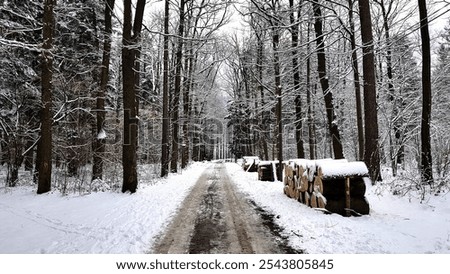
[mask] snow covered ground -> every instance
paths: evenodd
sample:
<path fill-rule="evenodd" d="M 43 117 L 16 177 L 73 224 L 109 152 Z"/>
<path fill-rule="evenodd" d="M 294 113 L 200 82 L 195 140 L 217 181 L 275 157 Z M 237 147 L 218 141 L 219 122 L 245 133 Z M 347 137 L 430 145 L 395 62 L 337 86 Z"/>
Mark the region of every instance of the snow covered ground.
<path fill-rule="evenodd" d="M 58 191 L 42 195 L 36 195 L 33 187 L 0 188 L 0 253 L 26 254 L 43 253 L 85 254 L 90 253 L 122 254 L 127 253 L 145 253 L 164 229 L 188 192 L 204 170 L 213 163 L 196 163 L 181 174 L 170 175 L 168 179 L 149 182 L 141 181 L 139 191 L 133 195 L 110 192 L 98 192 L 85 195 L 73 194 L 62 196 Z M 260 206 L 277 217 L 276 220 L 290 240 L 292 246 L 314 254 L 397 253 L 443 253 L 450 254 L 450 200 L 447 193 L 434 197 L 422 203 L 410 198 L 391 195 L 379 187 L 368 187 L 367 197 L 371 206 L 371 214 L 367 216 L 346 218 L 335 214 L 326 215 L 286 197 L 283 193 L 283 184 L 279 182 L 258 182 L 256 173 L 245 173 L 238 164 L 227 163 L 226 167 L 231 178 L 238 187 Z"/>
<path fill-rule="evenodd" d="M 71 254 L 102 253 L 113 254 L 136 253 L 145 253 L 153 242 L 155 237 L 163 230 L 181 202 L 203 171 L 211 163 L 195 163 L 180 174 L 172 174 L 166 179 L 155 182 L 141 182 L 138 190 L 134 195 L 108 192 L 99 192 L 86 195 L 77 195 L 71 194 L 63 197 L 58 191 L 41 195 L 35 194 L 35 189 L 30 187 L 21 187 L 6 189 L 0 189 L 0 253 L 20 254 L 39 253 L 58 253 Z"/>
<path fill-rule="evenodd" d="M 252 200 L 277 217 L 278 224 L 285 229 L 284 234 L 290 238 L 291 245 L 296 248 L 305 249 L 307 253 L 322 254 L 397 254 L 412 253 L 416 254 L 437 253 L 450 254 L 450 198 L 448 193 L 440 196 L 434 196 L 428 201 L 421 202 L 407 197 L 400 197 L 389 194 L 380 187 L 374 186 L 368 186 L 366 196 L 371 207 L 370 215 L 346 218 L 336 214 L 326 215 L 289 198 L 283 194 L 283 182 L 265 182 L 257 181 L 257 173 L 244 173 L 238 164 L 227 164 L 228 172 L 233 180 L 243 192 L 247 193 Z"/>

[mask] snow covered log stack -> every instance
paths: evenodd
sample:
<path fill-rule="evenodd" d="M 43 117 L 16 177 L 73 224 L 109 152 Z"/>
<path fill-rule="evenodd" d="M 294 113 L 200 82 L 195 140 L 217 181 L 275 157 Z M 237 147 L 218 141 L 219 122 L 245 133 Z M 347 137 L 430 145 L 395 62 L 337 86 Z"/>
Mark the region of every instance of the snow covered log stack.
<path fill-rule="evenodd" d="M 370 208 L 365 196 L 366 187 L 365 180 L 368 180 L 368 170 L 366 166 L 363 162 L 349 162 L 346 160 L 334 160 L 330 159 L 316 160 L 294 159 L 296 160 L 289 160 L 284 169 L 284 193 L 289 197 L 297 200 L 311 207 L 323 210 L 327 212 L 336 213 L 345 216 L 356 216 L 369 214 Z"/>
<path fill-rule="evenodd" d="M 279 162 L 275 161 L 260 161 L 258 164 L 258 180 L 263 181 L 274 181 L 278 180 L 277 177 L 276 171 L 279 164 Z"/>
<path fill-rule="evenodd" d="M 259 157 L 255 156 L 244 156 L 243 159 L 242 168 L 247 172 L 257 172 L 258 166 L 258 164 L 260 161 Z"/>

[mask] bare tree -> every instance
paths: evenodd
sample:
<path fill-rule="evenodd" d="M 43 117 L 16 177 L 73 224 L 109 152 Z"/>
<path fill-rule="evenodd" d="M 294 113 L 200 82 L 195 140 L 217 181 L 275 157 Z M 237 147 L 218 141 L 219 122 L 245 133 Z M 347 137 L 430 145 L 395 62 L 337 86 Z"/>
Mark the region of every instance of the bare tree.
<path fill-rule="evenodd" d="M 433 170 L 432 166 L 431 143 L 430 130 L 432 103 L 431 76 L 431 61 L 430 38 L 428 26 L 428 17 L 426 0 L 418 0 L 420 19 L 420 25 L 422 48 L 422 90 L 423 94 L 422 103 L 421 138 L 421 176 L 423 182 L 432 185 L 433 183 Z"/>
<path fill-rule="evenodd" d="M 333 152 L 336 159 L 344 158 L 343 149 L 341 141 L 340 132 L 336 120 L 335 109 L 333 99 L 333 94 L 331 89 L 329 83 L 326 66 L 325 44 L 324 40 L 322 16 L 321 5 L 320 7 L 319 1 L 314 1 L 312 2 L 315 20 L 314 29 L 315 27 L 317 50 L 317 57 L 318 73 L 320 82 L 324 96 L 325 102 L 326 111 L 327 115 L 328 127 L 332 141 Z"/>
<path fill-rule="evenodd" d="M 172 131 L 172 149 L 171 164 L 170 166 L 171 172 L 177 172 L 178 164 L 179 149 L 178 145 L 180 140 L 179 135 L 179 109 L 181 89 L 182 88 L 181 81 L 181 74 L 183 63 L 182 61 L 183 57 L 183 45 L 184 41 L 183 37 L 184 33 L 185 15 L 185 0 L 180 0 L 179 12 L 180 16 L 179 15 L 178 37 L 175 60 L 175 77 L 173 101 L 173 107 L 172 120 L 173 124 Z"/>
<path fill-rule="evenodd" d="M 38 167 L 38 186 L 37 193 L 40 194 L 45 193 L 51 190 L 52 166 L 52 92 L 53 88 L 52 84 L 53 68 L 53 58 L 52 54 L 53 42 L 54 18 L 53 10 L 55 4 L 55 0 L 44 0 L 43 28 L 42 30 L 43 36 L 41 67 L 42 70 L 41 81 L 42 88 L 41 93 L 42 106 L 40 115 L 41 127 L 37 151 Z"/>
<path fill-rule="evenodd" d="M 363 119 L 361 97 L 360 72 L 359 72 L 358 57 L 356 43 L 356 37 L 354 20 L 353 13 L 354 15 L 353 8 L 354 0 L 348 0 L 349 6 L 349 12 L 348 16 L 349 20 L 349 30 L 350 42 L 352 53 L 352 64 L 354 83 L 356 107 L 358 138 L 358 157 L 361 161 L 364 157 L 364 136 Z"/>
<path fill-rule="evenodd" d="M 295 130 L 297 153 L 297 158 L 305 158 L 305 154 L 303 144 L 302 110 L 302 104 L 300 90 L 300 71 L 298 59 L 299 30 L 300 4 L 297 18 L 295 18 L 295 9 L 294 0 L 289 0 L 290 15 L 291 33 L 292 57 L 293 81 L 294 85 L 295 101 Z"/>
<path fill-rule="evenodd" d="M 130 191 L 132 194 L 136 191 L 138 183 L 137 172 L 137 137 L 138 123 L 136 90 L 138 86 L 136 82 L 135 70 L 136 66 L 137 46 L 140 40 L 144 10 L 146 1 L 144 0 L 138 0 L 136 7 L 136 12 L 133 24 L 132 21 L 132 0 L 124 0 L 124 7 L 123 34 L 122 63 L 123 87 L 124 123 L 124 133 L 122 157 L 123 173 L 123 179 L 122 192 Z"/>
<path fill-rule="evenodd" d="M 163 97 L 162 130 L 162 138 L 161 167 L 161 177 L 167 176 L 169 171 L 169 132 L 170 128 L 169 119 L 169 36 L 169 0 L 165 0 L 164 25 L 164 38 L 163 42 L 164 46 L 163 55 Z"/>
<path fill-rule="evenodd" d="M 94 144 L 93 167 L 93 172 L 92 179 L 103 179 L 103 160 L 105 149 L 104 126 L 105 128 L 105 96 L 106 96 L 109 78 L 110 57 L 111 49 L 112 21 L 112 10 L 114 6 L 115 0 L 105 0 L 105 9 L 104 13 L 105 23 L 103 51 L 100 80 L 100 86 L 97 94 L 96 103 L 96 119 L 97 117 L 96 126 L 96 134 Z"/>
<path fill-rule="evenodd" d="M 375 65 L 374 61 L 373 40 L 370 5 L 368 0 L 359 0 L 360 21 L 361 27 L 361 34 L 363 46 L 363 55 L 364 101 L 364 106 L 365 142 L 364 160 L 368 167 L 370 177 L 373 181 L 373 182 L 381 180 L 380 161 L 378 137 L 378 122 L 377 105 L 376 86 Z"/>

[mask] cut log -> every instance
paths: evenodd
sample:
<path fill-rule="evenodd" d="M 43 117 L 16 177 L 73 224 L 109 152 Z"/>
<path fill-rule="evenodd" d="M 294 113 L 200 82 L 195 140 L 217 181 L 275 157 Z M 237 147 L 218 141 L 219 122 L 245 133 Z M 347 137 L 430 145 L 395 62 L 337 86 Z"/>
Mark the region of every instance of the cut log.
<path fill-rule="evenodd" d="M 353 216 L 367 215 L 370 214 L 370 206 L 366 198 L 364 197 L 360 198 L 360 197 L 356 198 L 352 198 L 351 201 L 351 212 Z"/>
<path fill-rule="evenodd" d="M 311 200 L 310 200 L 311 198 L 309 193 L 308 192 L 304 192 L 305 196 L 304 204 L 308 206 L 311 206 Z"/>
<path fill-rule="evenodd" d="M 244 156 L 242 165 L 243 169 L 247 172 L 257 172 L 258 170 L 259 157 L 255 156 Z"/>
<path fill-rule="evenodd" d="M 313 208 L 317 208 L 318 206 L 317 197 L 313 192 L 311 195 L 310 202 L 310 206 Z"/>
<path fill-rule="evenodd" d="M 321 181 L 322 185 L 322 194 L 327 198 L 336 199 L 340 199 L 345 197 L 345 179 L 327 179 Z M 362 178 L 350 178 L 350 195 L 353 197 L 358 197 L 360 198 L 365 196 L 366 186 Z"/>
<path fill-rule="evenodd" d="M 273 166 L 272 162 L 266 161 L 262 162 L 259 162 L 258 167 L 258 180 L 265 181 L 274 181 L 274 175 Z"/>
<path fill-rule="evenodd" d="M 350 179 L 348 176 L 345 180 L 345 205 L 346 209 L 350 209 L 351 207 L 351 203 L 350 186 Z M 351 214 L 349 210 L 346 210 L 346 216 L 348 216 L 348 218 Z"/>
<path fill-rule="evenodd" d="M 351 215 L 354 216 L 366 215 L 370 213 L 370 209 L 369 204 L 366 199 L 367 198 L 352 198 L 351 201 L 351 207 L 349 208 L 346 207 L 346 203 L 345 199 L 334 200 L 332 199 L 327 199 L 327 202 L 325 208 L 326 209 L 330 212 L 338 214 L 343 216 L 347 216 L 347 212 L 350 212 Z"/>

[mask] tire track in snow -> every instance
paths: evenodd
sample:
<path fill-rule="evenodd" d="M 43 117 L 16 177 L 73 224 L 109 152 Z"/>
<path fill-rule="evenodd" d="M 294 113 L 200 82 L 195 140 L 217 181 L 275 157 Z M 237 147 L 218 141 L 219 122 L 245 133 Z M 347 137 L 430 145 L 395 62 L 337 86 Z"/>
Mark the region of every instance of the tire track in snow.
<path fill-rule="evenodd" d="M 277 253 L 287 253 L 293 249 L 286 248 L 286 244 L 270 230 L 254 207 L 243 194 L 239 193 L 231 182 L 223 164 L 219 164 L 205 171 L 183 203 L 178 213 L 164 235 L 161 235 L 160 240 L 152 248 L 151 253 L 163 254 L 172 253 L 178 254 L 193 253 L 218 253 L 222 254 L 229 253 L 237 254 L 242 253 L 272 254 Z"/>

